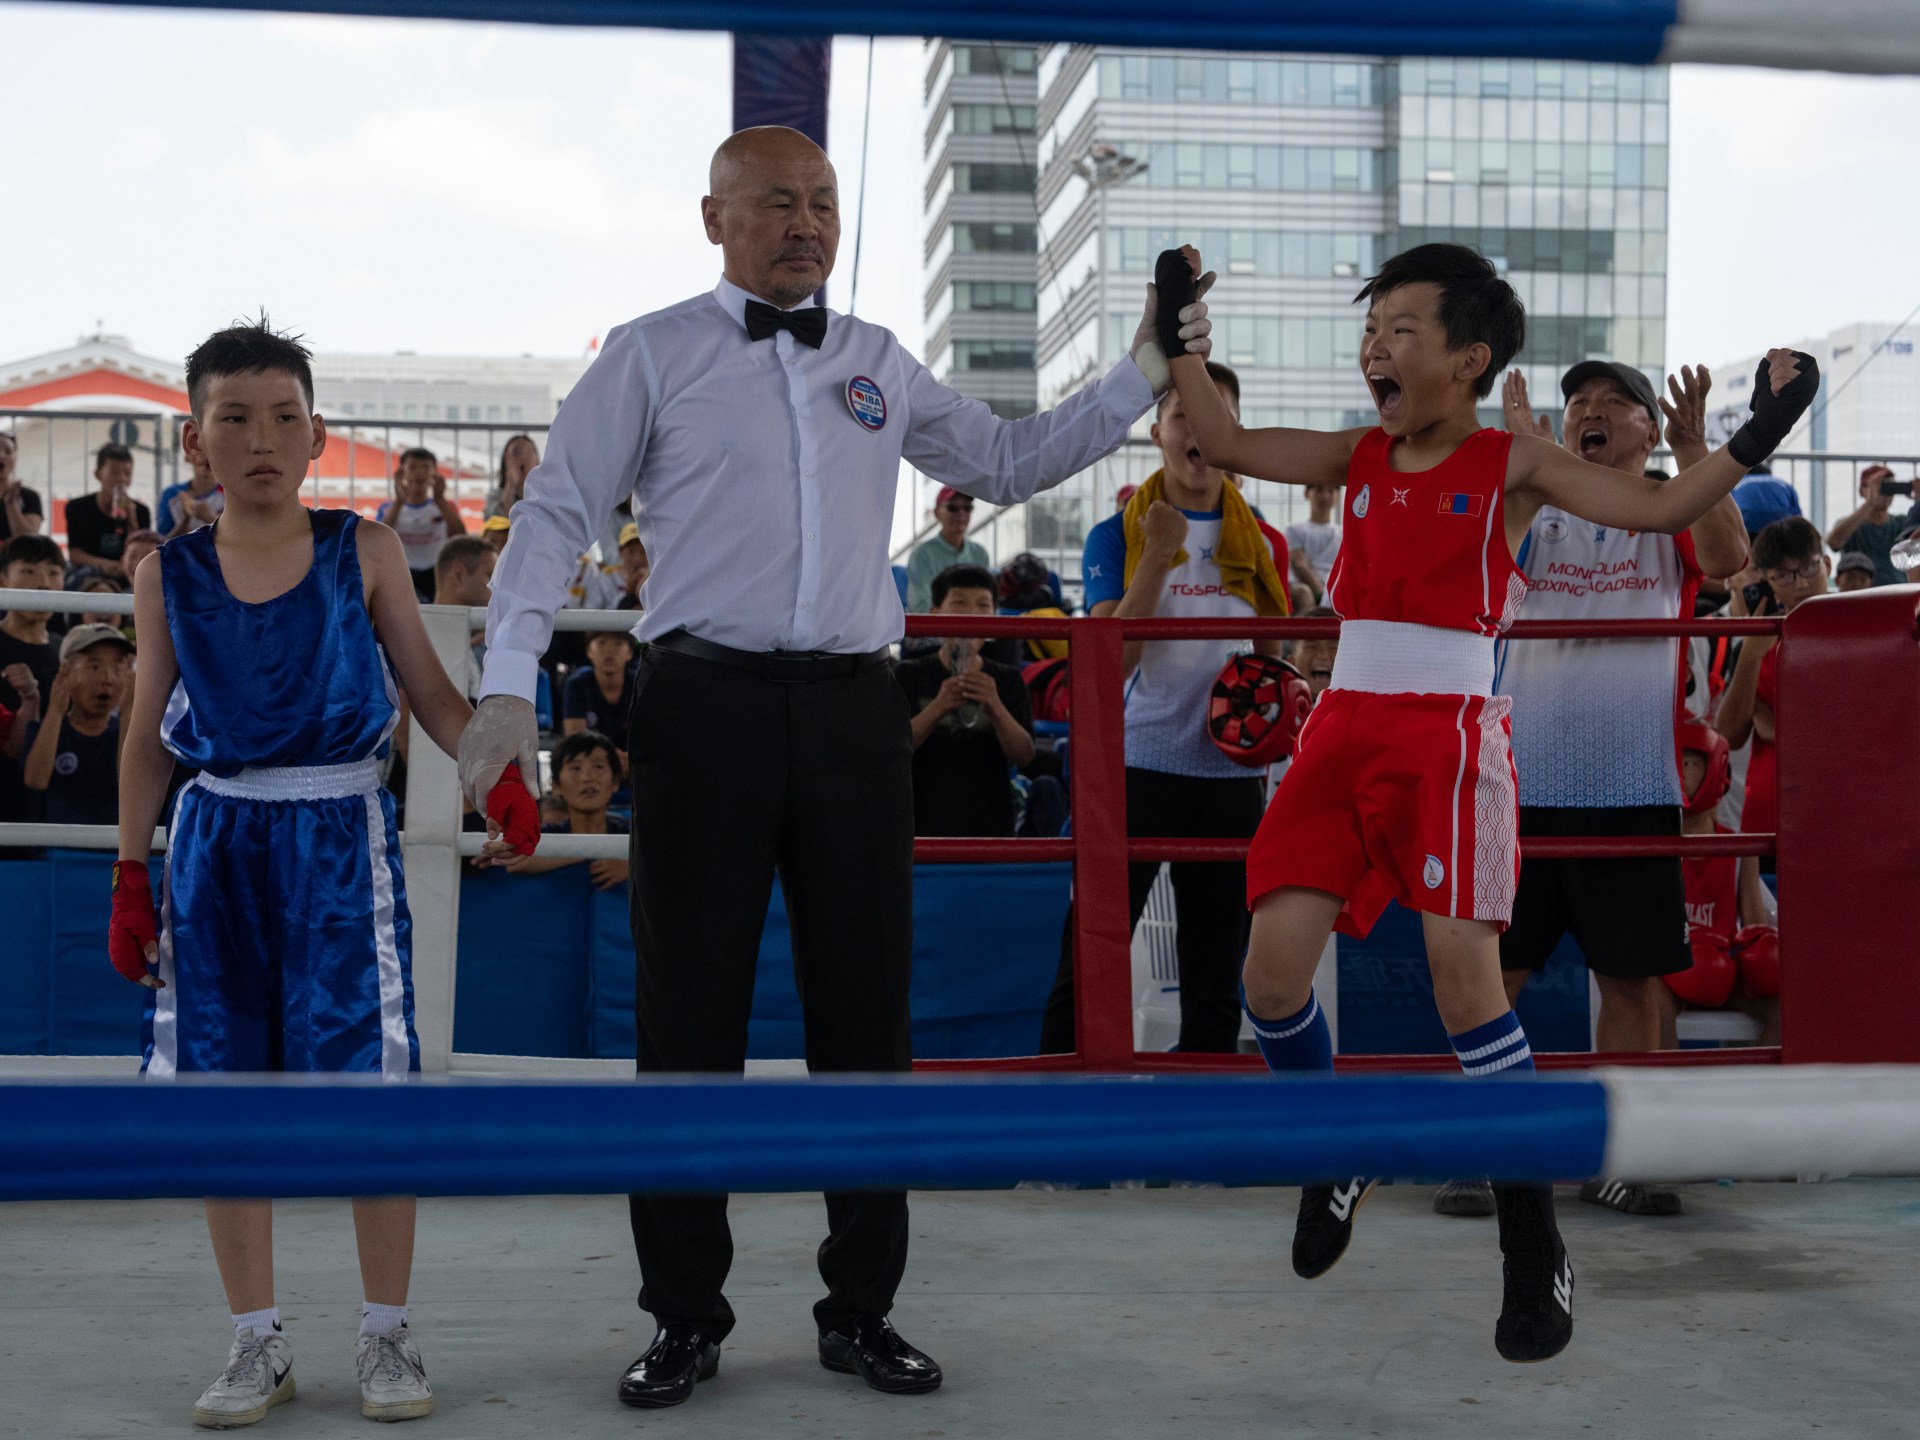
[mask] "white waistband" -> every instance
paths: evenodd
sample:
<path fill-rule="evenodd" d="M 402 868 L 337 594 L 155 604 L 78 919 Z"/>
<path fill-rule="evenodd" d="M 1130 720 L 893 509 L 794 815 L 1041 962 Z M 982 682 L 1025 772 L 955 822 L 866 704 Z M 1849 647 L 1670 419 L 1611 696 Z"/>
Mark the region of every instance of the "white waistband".
<path fill-rule="evenodd" d="M 202 772 L 193 783 L 215 795 L 257 800 L 305 801 L 355 797 L 375 791 L 379 785 L 378 764 L 373 759 L 339 765 L 247 768 L 230 777 L 219 777 Z"/>
<path fill-rule="evenodd" d="M 1342 623 L 1330 688 L 1380 694 L 1426 694 L 1491 696 L 1495 670 L 1495 639 L 1462 630 L 1397 622 L 1346 620 Z"/>

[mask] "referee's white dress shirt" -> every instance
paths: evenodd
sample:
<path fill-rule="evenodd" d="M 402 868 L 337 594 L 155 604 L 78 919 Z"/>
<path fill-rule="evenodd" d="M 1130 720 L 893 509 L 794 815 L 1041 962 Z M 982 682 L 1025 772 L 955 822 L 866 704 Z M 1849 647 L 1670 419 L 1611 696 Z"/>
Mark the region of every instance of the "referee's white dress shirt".
<path fill-rule="evenodd" d="M 1115 450 L 1153 400 L 1150 386 L 1130 357 L 1052 411 L 1011 422 L 942 384 L 884 328 L 833 312 L 818 351 L 783 330 L 757 343 L 745 331 L 747 293 L 723 278 L 715 290 L 614 329 L 554 420 L 544 458 L 529 478 L 493 580 L 482 693 L 534 698 L 537 668 L 574 569 L 615 505 L 630 494 L 651 565 L 637 637 L 645 641 L 681 628 L 705 640 L 749 651 L 869 652 L 900 637 L 903 615 L 887 556 L 901 460 L 969 495 L 1001 505 L 1026 500 Z"/>

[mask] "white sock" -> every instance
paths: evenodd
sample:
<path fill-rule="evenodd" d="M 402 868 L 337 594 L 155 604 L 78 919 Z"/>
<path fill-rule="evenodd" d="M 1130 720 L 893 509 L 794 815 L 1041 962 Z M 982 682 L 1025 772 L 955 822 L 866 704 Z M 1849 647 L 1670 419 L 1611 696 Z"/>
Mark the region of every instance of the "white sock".
<path fill-rule="evenodd" d="M 249 1329 L 260 1331 L 277 1330 L 281 1329 L 279 1312 L 276 1306 L 251 1312 L 233 1314 L 232 1318 L 237 1334 Z"/>
<path fill-rule="evenodd" d="M 366 1301 L 363 1305 L 363 1316 L 360 1327 L 360 1334 L 364 1336 L 390 1333 L 404 1326 L 408 1320 L 406 1306 L 392 1306 Z"/>

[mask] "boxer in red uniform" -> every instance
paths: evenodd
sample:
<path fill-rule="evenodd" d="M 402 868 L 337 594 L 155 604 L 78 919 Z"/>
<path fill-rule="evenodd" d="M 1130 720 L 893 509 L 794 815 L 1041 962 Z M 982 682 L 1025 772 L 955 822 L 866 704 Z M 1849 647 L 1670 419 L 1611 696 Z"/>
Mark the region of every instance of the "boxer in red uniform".
<path fill-rule="evenodd" d="M 1270 1069 L 1330 1070 L 1330 1035 L 1311 981 L 1330 930 L 1364 936 L 1390 899 L 1421 913 L 1437 1007 L 1464 1070 L 1473 1075 L 1531 1070 L 1531 1050 L 1502 988 L 1497 937 L 1509 920 L 1518 871 L 1517 804 L 1505 700 L 1493 696 L 1494 640 L 1516 617 L 1526 586 L 1512 558 L 1540 506 L 1549 504 L 1600 525 L 1677 534 L 1700 517 L 1782 441 L 1818 386 L 1812 358 L 1775 349 L 1759 367 L 1751 418 L 1726 446 L 1664 484 L 1595 466 L 1543 439 L 1483 429 L 1476 409 L 1525 340 L 1524 307 L 1488 261 L 1467 247 L 1434 243 L 1392 257 L 1358 294 L 1369 305 L 1359 359 L 1378 411 L 1378 426 L 1332 433 L 1241 427 L 1195 361 L 1174 358 L 1171 369 L 1200 448 L 1210 464 L 1253 477 L 1346 487 L 1344 540 L 1327 595 L 1344 620 L 1332 684 L 1307 721 L 1290 770 L 1277 787 L 1247 861 L 1253 932 L 1243 978 L 1248 1011 Z M 1517 1363 L 1547 1359 L 1569 1343 L 1573 1278 L 1546 1185 L 1495 1185 L 1504 1267 L 1504 1299 L 1494 1338 L 1500 1355 Z M 1295 1271 L 1306 1278 L 1324 1274 L 1343 1255 L 1369 1179 L 1306 1187 L 1292 1247 Z M 1163 254 L 1155 276 L 1162 311 L 1172 316 L 1211 285 L 1192 248 Z M 1170 324 L 1161 349 L 1176 358 L 1184 345 Z"/>
<path fill-rule="evenodd" d="M 1762 1044 L 1779 1043 L 1779 942 L 1771 908 L 1755 857 L 1684 860 L 1683 867 L 1692 967 L 1662 978 L 1661 1048 L 1677 1049 L 1676 1020 L 1682 1005 L 1706 1009 L 1735 1008 L 1754 1017 L 1762 1026 Z M 1689 717 L 1677 727 L 1685 801 L 1683 834 L 1734 834 L 1715 820 L 1715 810 L 1731 785 L 1730 749 L 1726 738 L 1703 721 Z"/>

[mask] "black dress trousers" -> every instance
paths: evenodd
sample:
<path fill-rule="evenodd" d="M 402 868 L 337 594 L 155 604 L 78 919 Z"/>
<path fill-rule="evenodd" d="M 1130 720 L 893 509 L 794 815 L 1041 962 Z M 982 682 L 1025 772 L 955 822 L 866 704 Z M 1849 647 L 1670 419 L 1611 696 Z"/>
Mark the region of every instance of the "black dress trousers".
<path fill-rule="evenodd" d="M 1233 1053 L 1241 1029 L 1240 978 L 1250 927 L 1244 863 L 1183 862 L 1170 865 L 1176 919 L 1176 948 L 1181 1004 L 1179 1047 L 1182 1052 Z M 1200 778 L 1130 767 L 1125 771 L 1128 832 L 1132 838 L 1249 838 L 1257 831 L 1263 813 L 1264 797 L 1260 778 Z M 1039 1053 L 1066 1053 L 1075 1049 L 1074 915 L 1071 904 L 1063 930 L 1057 975 L 1043 1014 Z M 1129 864 L 1129 934 L 1138 925 L 1161 866 L 1156 863 Z"/>
<path fill-rule="evenodd" d="M 809 1069 L 815 1073 L 903 1071 L 911 1067 L 909 1003 L 913 842 L 912 753 L 908 701 L 884 660 L 835 678 L 789 682 L 653 646 L 639 664 L 630 721 L 632 926 L 636 953 L 637 1066 L 641 1072 L 740 1072 L 744 1066 L 757 955 L 774 877 L 779 875 L 788 912 Z M 725 1195 L 634 1195 L 629 1208 L 642 1279 L 639 1304 L 660 1322 L 692 1322 L 717 1341 L 730 1332 L 735 1315 L 721 1292 L 733 1256 Z M 828 1234 L 817 1257 L 829 1293 L 814 1309 L 821 1332 L 861 1313 L 888 1313 L 905 1266 L 908 1215 L 905 1191 L 827 1193 Z"/>

